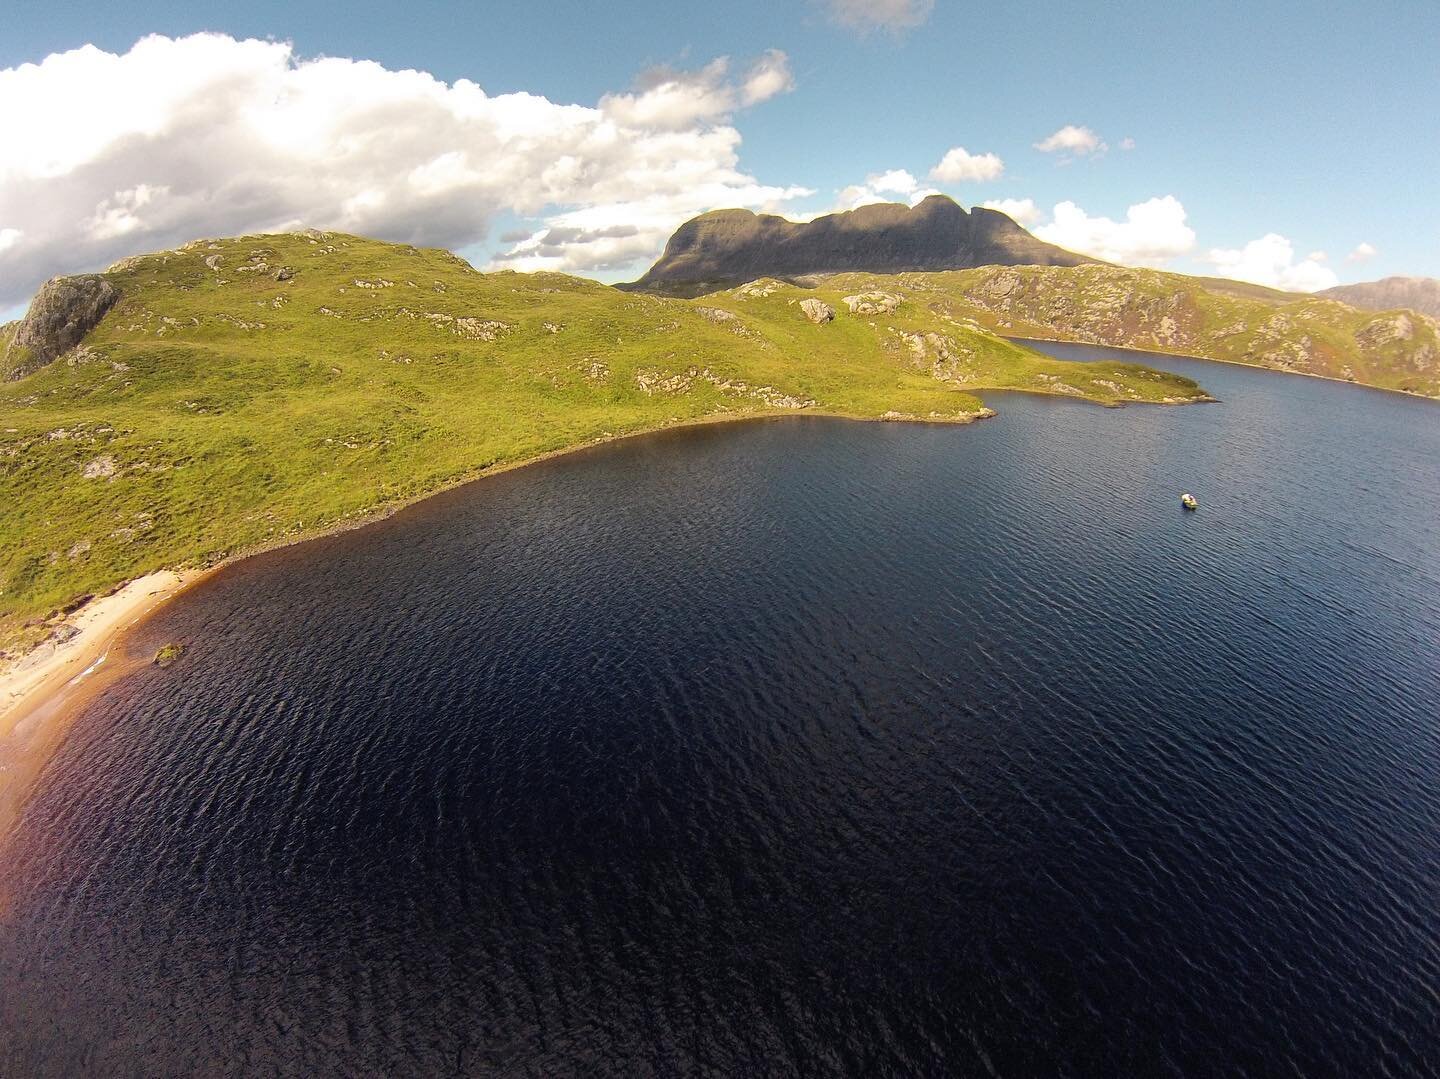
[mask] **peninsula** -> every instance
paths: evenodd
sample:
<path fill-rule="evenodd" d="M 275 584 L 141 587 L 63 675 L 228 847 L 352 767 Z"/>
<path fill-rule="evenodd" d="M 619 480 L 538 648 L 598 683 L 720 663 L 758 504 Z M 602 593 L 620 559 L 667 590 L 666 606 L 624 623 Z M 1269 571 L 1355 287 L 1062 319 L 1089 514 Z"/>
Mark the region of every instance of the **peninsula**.
<path fill-rule="evenodd" d="M 63 646 L 85 601 L 160 570 L 197 568 L 344 526 L 490 471 L 601 440 L 677 424 L 756 416 L 824 413 L 857 418 L 965 422 L 990 414 L 976 394 L 991 388 L 1068 395 L 1103 403 L 1204 401 L 1204 390 L 1187 379 L 1130 363 L 1061 363 L 999 337 L 923 282 L 887 277 L 842 278 L 811 288 L 764 278 L 694 301 L 627 292 L 558 274 L 480 273 L 454 254 L 312 231 L 197 242 L 177 250 L 128 259 L 104 273 L 50 282 L 38 294 L 25 320 L 0 333 L 0 498 L 7 507 L 0 544 L 0 661 L 12 668 L 37 647 Z"/>

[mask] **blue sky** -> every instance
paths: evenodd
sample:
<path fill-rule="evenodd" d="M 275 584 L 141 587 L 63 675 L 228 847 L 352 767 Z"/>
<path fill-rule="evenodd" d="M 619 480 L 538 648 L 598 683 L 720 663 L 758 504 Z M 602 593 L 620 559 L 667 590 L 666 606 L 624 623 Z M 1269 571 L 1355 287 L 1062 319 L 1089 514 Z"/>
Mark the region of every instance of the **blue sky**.
<path fill-rule="evenodd" d="M 289 57 L 249 57 L 271 75 L 207 83 L 195 66 L 227 67 L 229 52 L 157 51 L 120 69 L 95 60 L 0 78 L 0 311 L 34 288 L 36 275 L 196 236 L 325 216 L 324 196 L 349 207 L 333 224 L 460 247 L 481 264 L 498 255 L 523 268 L 551 265 L 615 280 L 642 268 L 672 216 L 709 207 L 705 194 L 800 216 L 876 197 L 907 198 L 938 187 L 964 203 L 1031 199 L 1030 224 L 1045 236 L 1115 258 L 1192 272 L 1249 275 L 1300 288 L 1398 273 L 1440 276 L 1440 5 L 1428 0 L 1317 5 L 1291 2 L 973 4 L 944 0 L 836 0 L 702 5 L 668 3 L 386 4 L 171 3 L 72 5 L 10 0 L 0 43 L 0 70 L 86 46 L 123 57 L 147 33 L 179 38 L 200 31 L 294 43 Z M 241 155 L 218 181 L 192 153 L 204 108 L 240 110 L 275 83 L 274 64 L 293 68 L 319 56 L 376 62 L 308 71 L 305 93 L 332 76 L 338 93 L 362 79 L 403 115 L 406 93 L 437 95 L 384 74 L 413 68 L 447 84 L 466 79 L 506 105 L 504 138 L 455 126 L 456 100 L 440 105 L 432 127 L 357 113 L 343 134 L 303 131 L 291 141 L 302 160 L 285 190 L 260 190 L 268 180 L 238 176 L 253 159 L 233 137 L 215 152 Z M 124 84 L 129 115 L 151 111 L 144 84 L 188 86 L 146 129 L 106 132 L 104 115 L 81 124 L 92 150 L 71 157 L 51 146 L 26 158 L 31 142 L 63 139 L 77 112 L 13 121 L 14 109 L 46 109 L 62 76 L 101 96 Z M 631 156 L 575 139 L 560 109 L 535 120 L 555 137 L 516 152 L 516 119 L 531 115 L 519 92 L 620 117 Z M 1004 170 L 982 165 L 930 179 L 940 158 L 955 147 L 1001 159 Z M 1035 148 L 1066 125 L 1085 129 L 1098 144 L 1089 153 Z M 427 179 L 430 202 L 408 206 L 377 168 Z M 678 118 L 642 94 L 669 79 L 688 96 Z M 267 143 L 265 176 L 282 179 L 290 165 Z M 642 206 L 624 188 L 637 175 L 655 180 Z M 564 157 L 577 174 L 560 183 L 549 171 Z M 356 139 L 373 146 L 371 157 L 348 159 Z M 688 198 L 679 179 L 687 166 L 697 179 Z M 866 177 L 909 173 L 865 190 Z M 468 147 L 460 164 L 444 151 L 451 143 Z M 679 171 L 656 178 L 661 158 Z M 1127 210 L 1149 204 L 1128 227 Z M 188 73 L 167 81 L 171 62 Z M 729 56 L 725 72 L 706 66 Z"/>

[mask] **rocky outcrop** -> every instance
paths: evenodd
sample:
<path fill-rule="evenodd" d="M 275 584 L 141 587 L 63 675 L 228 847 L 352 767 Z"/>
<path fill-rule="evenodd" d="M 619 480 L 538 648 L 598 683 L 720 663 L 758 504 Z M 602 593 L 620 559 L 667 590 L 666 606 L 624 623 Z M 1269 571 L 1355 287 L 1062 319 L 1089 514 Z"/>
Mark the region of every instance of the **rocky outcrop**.
<path fill-rule="evenodd" d="M 1440 280 L 1431 278 L 1392 276 L 1377 281 L 1337 286 L 1315 294 L 1342 302 L 1354 307 L 1369 310 L 1387 310 L 1406 308 L 1440 319 Z"/>
<path fill-rule="evenodd" d="M 869 205 L 802 223 L 740 209 L 713 211 L 684 223 L 672 236 L 659 262 L 629 289 L 695 295 L 763 277 L 794 278 L 811 274 L 857 271 L 881 273 L 972 268 L 983 265 L 1081 265 L 1097 261 L 1040 241 L 1003 213 L 979 207 L 968 211 L 947 197 L 935 195 L 912 207 L 897 203 Z"/>
<path fill-rule="evenodd" d="M 1152 272 L 1100 266 L 1040 272 L 1002 268 L 985 271 L 964 289 L 965 298 L 976 307 L 1004 317 L 1001 328 L 1009 330 L 1017 321 L 1043 327 L 1046 335 L 1107 345 L 1185 351 L 1197 346 L 1202 317 L 1192 296 L 1163 276 Z M 1248 329 L 1248 322 L 1242 324 L 1228 333 Z M 1259 307 L 1268 316 L 1272 308 Z"/>
<path fill-rule="evenodd" d="M 1408 342 L 1415 336 L 1415 322 L 1409 315 L 1401 312 L 1389 317 L 1375 319 L 1356 332 L 1356 340 L 1364 347 L 1374 349 L 1396 342 Z"/>
<path fill-rule="evenodd" d="M 743 381 L 720 376 L 708 366 L 701 368 L 691 366 L 685 370 L 668 374 L 656 369 L 643 369 L 636 372 L 634 378 L 636 386 L 647 396 L 688 394 L 703 384 L 708 384 L 725 395 L 753 399 L 769 409 L 803 409 L 815 406 L 816 402 L 813 398 L 789 394 L 771 385 L 753 386 Z"/>
<path fill-rule="evenodd" d="M 901 302 L 900 297 L 885 292 L 874 291 L 843 297 L 843 301 L 852 314 L 863 315 L 871 315 L 888 314 L 897 309 Z"/>
<path fill-rule="evenodd" d="M 102 319 L 119 298 L 120 292 L 100 274 L 55 278 L 45 283 L 34 298 L 25 317 L 15 329 L 0 361 L 0 374 L 6 379 L 17 379 L 33 373 L 75 348 Z"/>
<path fill-rule="evenodd" d="M 835 309 L 828 304 L 816 298 L 806 298 L 801 301 L 799 305 L 806 318 L 817 325 L 827 323 L 835 318 Z"/>
<path fill-rule="evenodd" d="M 921 371 L 926 371 L 938 381 L 969 382 L 973 371 L 971 364 L 974 358 L 973 349 L 960 343 L 954 338 L 933 332 L 911 333 L 901 331 L 900 336 L 910 353 L 912 366 Z"/>
<path fill-rule="evenodd" d="M 110 455 L 104 455 L 87 462 L 82 469 L 83 478 L 90 479 L 102 478 L 107 479 L 115 476 L 117 469 L 116 459 Z"/>

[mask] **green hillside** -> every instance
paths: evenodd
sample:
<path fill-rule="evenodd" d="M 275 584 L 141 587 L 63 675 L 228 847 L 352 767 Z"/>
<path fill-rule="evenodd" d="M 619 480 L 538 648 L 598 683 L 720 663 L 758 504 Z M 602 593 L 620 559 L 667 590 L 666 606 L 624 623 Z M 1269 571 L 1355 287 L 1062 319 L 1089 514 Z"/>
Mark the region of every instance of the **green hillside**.
<path fill-rule="evenodd" d="M 1341 379 L 1440 398 L 1440 324 L 1411 310 L 1365 311 L 1329 299 L 1165 272 L 1092 265 L 1075 267 L 996 266 L 957 271 L 905 274 L 887 279 L 938 313 L 969 319 L 1004 335 L 1085 342 L 1188 355 Z M 821 280 L 831 289 L 862 288 L 869 275 L 847 274 Z"/>
<path fill-rule="evenodd" d="M 181 250 L 129 259 L 102 276 L 120 295 L 83 342 L 32 374 L 0 385 L 0 645 L 14 653 L 52 631 L 60 608 L 155 568 L 203 563 L 326 529 L 504 465 L 607 437 L 709 418 L 800 412 L 965 422 L 982 413 L 973 391 L 1001 387 L 1083 396 L 1103 402 L 1197 400 L 1205 395 L 1189 380 L 1128 364 L 1067 365 L 1007 342 L 879 278 L 866 283 L 892 296 L 845 303 L 853 293 L 836 280 L 813 291 L 766 281 L 690 302 L 631 293 L 557 274 L 478 273 L 452 254 L 313 232 L 198 242 Z M 13 375 L 42 358 L 32 346 L 7 347 L 14 325 L 0 342 L 0 364 Z M 806 298 L 825 301 L 836 316 L 817 325 L 801 307 Z"/>

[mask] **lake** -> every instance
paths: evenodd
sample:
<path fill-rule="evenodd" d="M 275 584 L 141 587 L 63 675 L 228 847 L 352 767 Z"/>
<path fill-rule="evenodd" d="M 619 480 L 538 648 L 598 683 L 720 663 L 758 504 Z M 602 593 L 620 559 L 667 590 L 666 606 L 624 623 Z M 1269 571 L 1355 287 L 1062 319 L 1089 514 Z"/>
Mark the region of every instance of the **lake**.
<path fill-rule="evenodd" d="M 1433 1073 L 1440 1055 L 1440 406 L 1394 394 L 1219 364 L 1155 356 L 1150 361 L 1200 380 L 1220 404 L 1110 409 L 1059 398 L 987 394 L 1000 417 L 965 427 L 790 419 L 682 430 L 605 445 L 451 491 L 368 528 L 243 561 L 168 607 L 130 643 L 137 655 L 175 638 L 191 646 L 184 661 L 113 684 L 79 716 L 31 801 L 2 869 L 14 897 L 0 920 L 0 1074 L 818 1074 L 1187 1075 Z M 1084 359 L 1106 350 L 1053 346 Z"/>

